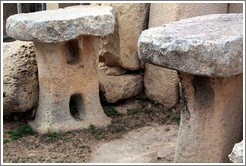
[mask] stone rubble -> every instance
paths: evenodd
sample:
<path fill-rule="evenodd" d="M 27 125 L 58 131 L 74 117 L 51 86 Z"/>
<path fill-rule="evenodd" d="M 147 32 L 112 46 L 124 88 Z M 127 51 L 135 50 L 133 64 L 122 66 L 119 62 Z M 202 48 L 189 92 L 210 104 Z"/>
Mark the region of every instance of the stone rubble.
<path fill-rule="evenodd" d="M 244 147 L 243 145 L 243 141 L 240 142 L 235 144 L 232 151 L 228 156 L 231 162 L 236 163 L 243 163 L 243 151 Z"/>

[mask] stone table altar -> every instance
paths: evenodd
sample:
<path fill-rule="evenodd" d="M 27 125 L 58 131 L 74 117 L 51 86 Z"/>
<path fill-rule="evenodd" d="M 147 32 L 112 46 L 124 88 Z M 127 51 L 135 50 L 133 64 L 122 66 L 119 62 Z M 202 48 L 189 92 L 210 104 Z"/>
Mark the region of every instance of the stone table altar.
<path fill-rule="evenodd" d="M 52 10 L 23 14 L 18 14 L 10 16 L 7 20 L 6 29 L 9 36 L 18 40 L 33 41 L 36 51 L 38 68 L 39 86 L 39 101 L 35 119 L 29 123 L 34 129 L 40 133 L 57 132 L 64 132 L 72 130 L 87 128 L 91 124 L 100 127 L 110 124 L 110 119 L 105 115 L 99 100 L 98 62 L 99 60 L 98 53 L 100 46 L 100 36 L 104 36 L 114 32 L 115 18 L 112 7 L 88 6 L 81 6 L 81 7 Z M 71 102 L 73 106 L 75 110 L 71 110 Z M 78 117 L 73 113 L 77 111 Z"/>
<path fill-rule="evenodd" d="M 180 79 L 184 90 L 183 99 L 186 103 L 186 109 L 182 110 L 178 144 L 176 148 L 175 162 L 228 162 L 228 155 L 232 150 L 234 144 L 241 141 L 243 136 L 243 39 L 243 14 L 214 14 L 181 20 L 170 24 L 152 28 L 142 32 L 138 42 L 139 58 L 144 61 L 149 63 L 168 68 L 178 70 Z"/>

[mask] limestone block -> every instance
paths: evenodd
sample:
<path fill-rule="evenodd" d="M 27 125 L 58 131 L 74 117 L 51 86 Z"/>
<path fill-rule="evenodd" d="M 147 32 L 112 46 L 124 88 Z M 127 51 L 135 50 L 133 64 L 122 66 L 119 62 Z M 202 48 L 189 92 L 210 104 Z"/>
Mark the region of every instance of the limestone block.
<path fill-rule="evenodd" d="M 185 93 L 185 99 L 187 103 L 187 108 L 181 112 L 181 120 L 179 134 L 179 139 L 176 147 L 175 162 L 219 163 L 224 162 L 229 162 L 228 155 L 231 151 L 235 143 L 241 141 L 243 134 L 243 76 L 242 74 L 228 78 L 212 78 L 204 76 L 194 76 L 182 73 L 180 77 Z"/>
<path fill-rule="evenodd" d="M 54 10 L 25 14 L 13 15 L 7 19 L 7 33 L 12 37 L 24 40 L 33 40 L 35 46 L 37 58 L 39 81 L 39 101 L 35 119 L 29 123 L 34 129 L 40 133 L 59 132 L 64 132 L 87 128 L 91 124 L 100 127 L 106 126 L 110 123 L 110 119 L 105 115 L 99 100 L 98 62 L 99 56 L 100 36 L 108 35 L 114 31 L 115 19 L 113 11 L 111 7 L 97 7 L 81 6 L 77 8 L 69 8 Z"/>
<path fill-rule="evenodd" d="M 81 8 L 69 8 L 54 10 L 49 10 L 40 12 L 28 13 L 19 14 L 10 16 L 7 20 L 6 26 L 7 34 L 13 38 L 20 40 L 39 42 L 50 43 L 54 43 L 67 41 L 75 38 L 81 35 L 86 35 L 103 36 L 112 33 L 114 30 L 115 21 L 112 7 L 97 7 L 81 6 Z"/>
<path fill-rule="evenodd" d="M 164 26 L 152 28 L 143 32 L 139 39 L 139 55 L 140 59 L 143 59 L 148 62 L 174 69 L 187 73 L 198 75 L 211 76 L 228 77 L 242 73 L 243 67 L 243 58 L 242 54 L 243 44 L 243 14 L 216 14 L 214 15 L 200 16 L 182 20 Z"/>
<path fill-rule="evenodd" d="M 177 103 L 178 97 L 178 90 L 177 86 L 179 80 L 178 79 L 177 72 L 173 70 L 161 70 L 164 68 L 146 63 L 145 66 L 144 83 L 145 93 L 148 98 L 157 101 L 162 104 L 169 108 L 173 107 Z"/>
<path fill-rule="evenodd" d="M 127 74 L 114 76 L 115 75 L 106 75 L 106 72 L 108 67 L 104 66 L 106 67 L 100 67 L 99 70 L 99 80 L 100 90 L 102 93 L 107 102 L 112 103 L 116 102 L 123 99 L 127 99 L 135 96 L 138 94 L 139 94 L 143 87 L 143 77 L 140 75 Z"/>
<path fill-rule="evenodd" d="M 7 115 L 12 112 L 24 112 L 33 108 L 37 106 L 38 102 L 38 71 L 36 61 L 36 56 L 34 46 L 32 42 L 14 41 L 16 42 L 4 43 L 3 48 L 3 115 Z"/>
<path fill-rule="evenodd" d="M 228 3 L 228 13 L 243 13 L 243 3 Z"/>
<path fill-rule="evenodd" d="M 232 151 L 228 156 L 231 162 L 236 163 L 243 163 L 243 151 L 244 147 L 243 145 L 243 141 L 240 142 L 235 144 Z"/>
<path fill-rule="evenodd" d="M 138 47 L 140 59 L 153 64 L 178 70 L 180 80 L 184 89 L 183 100 L 187 103 L 186 108 L 181 113 L 181 120 L 178 143 L 176 149 L 175 158 L 175 162 L 214 162 L 228 162 L 228 155 L 236 142 L 242 140 L 243 132 L 243 61 L 243 18 L 242 14 L 215 14 L 211 15 L 196 17 L 179 21 L 160 27 L 153 28 L 143 31 L 139 39 Z"/>
<path fill-rule="evenodd" d="M 108 67 L 105 73 L 107 75 L 111 75 L 116 76 L 125 74 L 127 71 L 124 69 L 120 67 Z"/>
<path fill-rule="evenodd" d="M 192 17 L 205 15 L 212 14 L 220 14 L 227 13 L 227 3 L 177 3 L 153 3 L 150 5 L 149 26 L 150 27 L 159 26 L 165 24 L 171 23 L 171 22 Z"/>
<path fill-rule="evenodd" d="M 120 66 L 128 70 L 136 70 L 140 69 L 140 63 L 137 54 L 137 41 L 139 36 L 143 30 L 147 28 L 147 20 L 149 8 L 149 4 L 139 3 L 103 3 L 98 5 L 111 6 L 115 9 L 117 17 L 117 21 L 115 31 L 112 35 L 106 36 L 103 39 L 103 44 L 101 49 L 100 56 L 104 56 L 107 66 Z"/>

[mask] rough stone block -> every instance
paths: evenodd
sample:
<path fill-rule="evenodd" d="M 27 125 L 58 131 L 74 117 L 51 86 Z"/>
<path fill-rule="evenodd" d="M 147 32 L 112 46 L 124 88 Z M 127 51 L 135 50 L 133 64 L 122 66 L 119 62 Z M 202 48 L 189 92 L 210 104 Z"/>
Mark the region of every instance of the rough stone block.
<path fill-rule="evenodd" d="M 99 5 L 108 6 L 112 6 L 116 13 L 117 18 L 115 30 L 113 34 L 103 37 L 103 43 L 102 47 L 100 51 L 100 56 L 104 57 L 107 66 L 119 66 L 124 68 L 128 70 L 136 70 L 140 69 L 140 62 L 138 58 L 137 47 L 137 41 L 139 36 L 143 30 L 147 28 L 147 21 L 149 9 L 149 5 L 142 3 L 103 3 Z"/>
<path fill-rule="evenodd" d="M 115 20 L 112 7 L 102 7 L 98 6 L 96 7 L 86 6 L 82 6 L 77 8 L 69 8 L 54 10 L 50 10 L 38 12 L 30 13 L 23 13 L 10 16 L 7 20 L 6 26 L 7 34 L 13 38 L 20 40 L 48 43 L 55 43 L 67 41 L 75 38 L 82 35 L 104 36 L 113 32 L 114 30 Z"/>
<path fill-rule="evenodd" d="M 3 9 L 2 7 L 3 11 L 3 36 L 7 35 L 6 34 L 6 19 L 10 16 L 17 13 L 17 3 L 5 3 L 4 1 L 3 5 Z M 34 7 L 33 4 L 29 3 L 23 3 L 21 4 L 22 12 L 23 13 L 33 12 L 34 11 Z"/>
<path fill-rule="evenodd" d="M 228 77 L 242 73 L 243 67 L 243 58 L 242 54 L 243 46 L 243 14 L 216 14 L 214 15 L 210 15 L 191 18 L 182 20 L 160 27 L 150 28 L 142 33 L 139 39 L 139 57 L 147 62 L 188 73 L 198 75 L 224 77 Z"/>
<path fill-rule="evenodd" d="M 100 67 L 99 70 L 99 76 L 100 90 L 102 93 L 107 102 L 112 103 L 116 102 L 123 99 L 127 99 L 135 96 L 139 94 L 143 87 L 143 76 L 135 74 L 114 75 L 107 75 L 108 68 L 111 68 L 110 67 L 104 67 Z"/>
<path fill-rule="evenodd" d="M 149 27 L 153 27 L 159 25 L 159 26 L 165 24 L 171 23 L 171 22 L 198 16 L 212 14 L 220 14 L 227 13 L 227 8 L 228 4 L 226 3 L 153 3 L 150 5 L 149 26 Z"/>
<path fill-rule="evenodd" d="M 175 70 L 166 70 L 161 67 L 153 65 L 146 63 L 145 66 L 144 83 L 145 93 L 148 98 L 156 101 L 170 108 L 176 105 L 178 99 L 178 83 L 179 81 L 177 73 Z"/>
<path fill-rule="evenodd" d="M 36 55 L 34 46 L 32 42 L 14 41 L 16 42 L 4 43 L 3 48 L 3 115 L 7 115 L 12 112 L 24 112 L 38 106 L 38 72 L 36 60 Z"/>

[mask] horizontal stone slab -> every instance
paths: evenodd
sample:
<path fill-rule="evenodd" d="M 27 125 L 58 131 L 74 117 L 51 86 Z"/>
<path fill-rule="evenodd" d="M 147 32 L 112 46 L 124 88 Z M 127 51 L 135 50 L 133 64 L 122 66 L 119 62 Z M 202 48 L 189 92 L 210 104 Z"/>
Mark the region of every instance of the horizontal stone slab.
<path fill-rule="evenodd" d="M 182 20 L 166 25 L 159 27 L 151 28 L 142 32 L 138 42 L 139 56 L 140 59 L 146 62 L 161 66 L 196 75 L 201 75 L 213 77 L 228 77 L 242 73 L 243 69 L 243 14 L 214 14 L 212 15 L 201 16 Z"/>
<path fill-rule="evenodd" d="M 104 36 L 114 32 L 115 20 L 114 12 L 112 7 L 104 6 L 82 6 L 77 8 L 69 8 L 54 10 L 50 10 L 31 13 L 26 13 L 18 14 L 10 16 L 7 20 L 6 27 L 7 35 L 18 40 L 31 41 L 50 43 L 54 43 L 66 41 L 73 39 L 81 35 L 85 35 Z"/>

